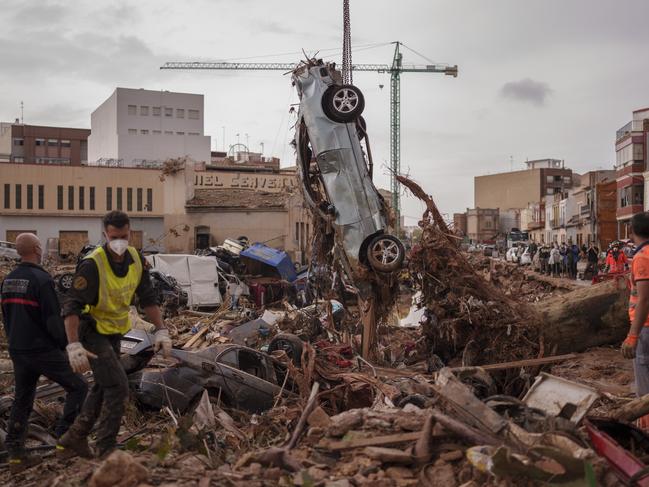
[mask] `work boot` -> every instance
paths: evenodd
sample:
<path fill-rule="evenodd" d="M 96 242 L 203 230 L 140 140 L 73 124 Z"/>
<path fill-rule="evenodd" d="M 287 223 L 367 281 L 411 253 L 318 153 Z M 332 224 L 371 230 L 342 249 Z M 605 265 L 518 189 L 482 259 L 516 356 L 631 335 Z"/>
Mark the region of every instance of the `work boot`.
<path fill-rule="evenodd" d="M 96 456 L 99 460 L 103 461 L 107 459 L 110 454 L 114 452 L 116 448 L 115 446 L 110 446 L 112 447 L 103 448 L 97 447 L 97 452 Z"/>
<path fill-rule="evenodd" d="M 84 458 L 90 459 L 94 457 L 93 452 L 88 443 L 86 436 L 81 436 L 72 432 L 70 429 L 64 435 L 59 438 L 56 447 L 56 455 L 58 459 L 62 460 L 77 456 Z"/>
<path fill-rule="evenodd" d="M 9 470 L 11 474 L 17 474 L 27 469 L 37 465 L 42 462 L 42 457 L 34 455 L 28 455 L 24 453 L 20 454 L 11 454 L 8 462 L 9 466 Z"/>

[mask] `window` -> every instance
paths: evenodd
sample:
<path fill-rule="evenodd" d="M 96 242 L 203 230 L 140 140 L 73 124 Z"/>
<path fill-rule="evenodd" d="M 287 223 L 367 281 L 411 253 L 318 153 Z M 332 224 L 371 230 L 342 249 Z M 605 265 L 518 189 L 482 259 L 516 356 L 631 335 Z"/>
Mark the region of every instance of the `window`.
<path fill-rule="evenodd" d="M 112 189 L 111 187 L 107 187 L 106 190 L 106 209 L 107 211 L 111 211 L 112 209 Z"/>
<path fill-rule="evenodd" d="M 173 108 L 165 107 L 165 117 L 172 117 L 173 115 Z"/>
<path fill-rule="evenodd" d="M 147 201 L 146 208 L 147 206 L 147 211 L 151 212 L 153 210 L 152 205 L 153 200 L 152 195 L 152 188 L 147 188 Z"/>
<path fill-rule="evenodd" d="M 199 136 L 200 134 L 196 132 L 189 132 L 188 135 L 193 136 Z"/>
<path fill-rule="evenodd" d="M 68 210 L 74 210 L 74 186 L 68 186 Z"/>
<path fill-rule="evenodd" d="M 155 135 L 159 135 L 161 134 L 161 130 L 154 130 L 151 132 Z"/>
<path fill-rule="evenodd" d="M 10 206 L 10 184 L 4 184 L 4 208 L 9 210 Z"/>
<path fill-rule="evenodd" d="M 71 147 L 71 141 L 69 140 L 61 140 L 61 147 L 67 147 L 67 148 Z"/>
<path fill-rule="evenodd" d="M 27 188 L 27 209 L 33 209 L 33 185 L 28 183 Z"/>
<path fill-rule="evenodd" d="M 643 205 L 644 193 L 643 189 L 643 185 L 634 185 L 618 189 L 619 203 L 619 207 L 624 207 L 634 205 Z"/>
<path fill-rule="evenodd" d="M 189 109 L 188 112 L 188 118 L 191 119 L 199 119 L 199 110 L 195 110 Z"/>
<path fill-rule="evenodd" d="M 184 132 L 180 131 L 175 133 L 178 135 L 184 135 Z"/>
<path fill-rule="evenodd" d="M 127 188 L 127 211 L 130 212 L 133 210 L 133 189 L 131 188 Z"/>
<path fill-rule="evenodd" d="M 143 192 L 142 188 L 137 188 L 137 211 L 140 212 L 142 211 L 143 201 Z"/>
<path fill-rule="evenodd" d="M 84 210 L 85 208 L 85 187 L 80 185 L 79 190 L 79 207 L 78 205 L 79 210 Z"/>
<path fill-rule="evenodd" d="M 45 144 L 45 139 L 43 138 L 36 138 L 35 141 L 35 145 L 38 146 L 44 146 Z"/>
<path fill-rule="evenodd" d="M 13 145 L 16 146 L 24 146 L 24 139 L 22 138 L 14 138 L 13 141 Z"/>
<path fill-rule="evenodd" d="M 143 130 L 140 130 L 140 134 L 143 135 L 147 135 L 149 134 L 149 130 L 145 129 L 141 129 Z"/>
<path fill-rule="evenodd" d="M 140 115 L 143 116 L 148 116 L 149 114 L 149 107 L 147 106 L 140 106 Z"/>
<path fill-rule="evenodd" d="M 136 109 L 137 109 L 136 105 L 128 105 L 128 115 L 136 115 Z"/>
<path fill-rule="evenodd" d="M 116 191 L 116 206 L 117 210 L 122 210 L 122 188 L 120 187 L 118 187 Z"/>
<path fill-rule="evenodd" d="M 152 115 L 154 116 L 158 116 L 158 118 L 161 114 L 161 107 L 154 107 L 156 106 L 152 107 Z"/>
<path fill-rule="evenodd" d="M 16 184 L 15 187 L 15 208 L 17 209 L 21 209 L 22 205 L 22 188 L 21 184 Z"/>
<path fill-rule="evenodd" d="M 39 185 L 38 188 L 38 209 L 40 210 L 44 209 L 44 185 Z"/>
<path fill-rule="evenodd" d="M 57 209 L 59 210 L 63 210 L 63 186 L 58 184 L 57 189 Z"/>
<path fill-rule="evenodd" d="M 173 131 L 165 131 L 165 135 L 173 135 Z"/>
<path fill-rule="evenodd" d="M 176 118 L 185 118 L 185 110 L 183 109 L 176 109 Z"/>
<path fill-rule="evenodd" d="M 89 209 L 91 210 L 95 210 L 95 187 L 90 187 L 89 190 Z"/>
<path fill-rule="evenodd" d="M 48 139 L 48 141 L 47 145 L 50 147 L 54 147 L 58 146 L 58 139 Z"/>
<path fill-rule="evenodd" d="M 137 133 L 137 129 L 128 129 L 128 134 L 131 135 L 136 135 Z"/>

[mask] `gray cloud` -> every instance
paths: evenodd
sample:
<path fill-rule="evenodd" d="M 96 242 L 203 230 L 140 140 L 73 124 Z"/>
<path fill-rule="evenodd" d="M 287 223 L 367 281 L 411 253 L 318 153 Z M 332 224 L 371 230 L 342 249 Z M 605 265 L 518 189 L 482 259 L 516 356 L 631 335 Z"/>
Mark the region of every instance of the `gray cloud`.
<path fill-rule="evenodd" d="M 523 102 L 528 102 L 538 106 L 543 106 L 553 90 L 549 86 L 547 83 L 536 81 L 530 78 L 526 78 L 519 81 L 506 82 L 501 89 L 501 94 L 503 97 Z"/>

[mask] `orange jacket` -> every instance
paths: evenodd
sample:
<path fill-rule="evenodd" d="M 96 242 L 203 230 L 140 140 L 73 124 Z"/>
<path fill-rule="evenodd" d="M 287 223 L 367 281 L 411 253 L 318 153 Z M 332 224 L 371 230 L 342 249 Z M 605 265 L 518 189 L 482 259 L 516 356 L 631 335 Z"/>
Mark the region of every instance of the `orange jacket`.
<path fill-rule="evenodd" d="M 613 254 L 610 250 L 607 254 L 605 263 L 608 268 L 610 273 L 621 273 L 625 271 L 625 265 L 628 261 L 626 255 L 621 251 L 618 252 L 617 258 L 615 258 Z"/>

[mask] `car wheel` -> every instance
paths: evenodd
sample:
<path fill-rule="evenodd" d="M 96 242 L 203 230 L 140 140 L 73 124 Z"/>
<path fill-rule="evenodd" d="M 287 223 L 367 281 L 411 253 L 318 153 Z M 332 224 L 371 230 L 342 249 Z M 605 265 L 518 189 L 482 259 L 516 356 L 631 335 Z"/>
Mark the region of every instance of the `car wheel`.
<path fill-rule="evenodd" d="M 364 107 L 364 98 L 360 90 L 356 87 L 352 85 L 331 85 L 324 93 L 322 99 L 322 107 L 325 114 L 333 121 L 343 123 L 352 122 L 362 114 Z"/>
<path fill-rule="evenodd" d="M 280 350 L 284 351 L 288 357 L 297 367 L 301 366 L 301 359 L 303 348 L 303 343 L 301 339 L 295 335 L 286 333 L 282 333 L 275 336 L 268 346 L 268 353 L 270 354 L 275 351 Z"/>
<path fill-rule="evenodd" d="M 391 235 L 378 235 L 372 239 L 368 247 L 367 254 L 368 262 L 373 269 L 380 272 L 393 272 L 401 268 L 405 255 L 405 250 L 403 245 L 399 239 Z"/>
<path fill-rule="evenodd" d="M 73 281 L 74 277 L 74 274 L 70 273 L 66 273 L 59 277 L 58 281 L 59 285 L 63 290 L 67 291 L 72 288 Z"/>

